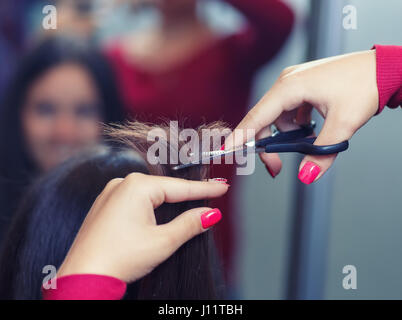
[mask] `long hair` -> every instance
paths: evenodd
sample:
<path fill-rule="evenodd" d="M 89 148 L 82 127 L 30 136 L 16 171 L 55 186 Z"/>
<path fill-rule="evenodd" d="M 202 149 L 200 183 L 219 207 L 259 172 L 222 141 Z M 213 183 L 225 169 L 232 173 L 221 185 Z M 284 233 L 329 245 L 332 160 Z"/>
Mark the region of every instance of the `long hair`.
<path fill-rule="evenodd" d="M 26 196 L 13 221 L 0 256 L 0 299 L 41 299 L 40 289 L 44 275 L 41 271 L 45 265 L 54 265 L 57 269 L 64 259 L 85 217 L 96 197 L 110 180 L 117 177 L 124 177 L 131 172 L 140 172 L 158 175 L 182 177 L 195 180 L 208 178 L 208 168 L 199 166 L 176 172 L 170 169 L 170 165 L 151 165 L 146 160 L 146 147 L 149 143 L 146 138 L 146 133 L 153 127 L 140 123 L 133 123 L 128 126 L 115 127 L 109 130 L 109 135 L 121 142 L 120 147 L 116 150 L 102 148 L 90 154 L 71 159 L 38 181 Z M 224 287 L 222 281 L 220 264 L 214 248 L 212 235 L 207 231 L 184 244 L 178 251 L 148 275 L 128 286 L 125 298 L 130 299 L 210 299 L 222 297 Z M 192 208 L 208 205 L 204 200 L 183 202 L 175 204 L 164 204 L 156 209 L 156 219 L 158 224 L 165 223 L 171 220 L 181 213 Z"/>
<path fill-rule="evenodd" d="M 32 84 L 42 75 L 53 67 L 70 62 L 78 64 L 87 70 L 94 82 L 102 102 L 101 109 L 103 117 L 103 122 L 109 123 L 123 120 L 124 116 L 122 106 L 111 69 L 106 60 L 98 51 L 77 39 L 65 36 L 48 38 L 39 44 L 22 60 L 15 76 L 10 83 L 5 99 L 0 108 L 0 149 L 2 153 L 0 159 L 0 204 L 1 208 L 0 217 L 0 241 L 2 234 L 2 230 L 7 226 L 11 216 L 14 212 L 20 197 L 24 189 L 39 172 L 37 167 L 28 154 L 22 131 L 21 118 L 21 112 L 25 102 L 27 93 Z"/>

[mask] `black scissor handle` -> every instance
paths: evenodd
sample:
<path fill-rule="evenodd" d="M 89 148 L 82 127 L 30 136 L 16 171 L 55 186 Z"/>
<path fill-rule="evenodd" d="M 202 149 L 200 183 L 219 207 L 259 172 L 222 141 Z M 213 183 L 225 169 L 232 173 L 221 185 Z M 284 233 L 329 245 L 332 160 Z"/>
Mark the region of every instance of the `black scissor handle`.
<path fill-rule="evenodd" d="M 321 146 L 313 144 L 317 137 L 312 137 L 310 138 L 305 138 L 298 140 L 294 142 L 281 143 L 277 143 L 269 144 L 265 146 L 265 153 L 296 152 L 304 154 L 317 155 L 324 155 L 333 154 L 344 151 L 348 149 L 349 143 L 347 140 L 336 144 L 330 145 L 323 145 Z"/>
<path fill-rule="evenodd" d="M 311 121 L 310 124 L 304 125 L 299 129 L 288 131 L 283 132 L 277 131 L 272 135 L 268 137 L 256 141 L 255 147 L 258 148 L 264 147 L 271 144 L 285 142 L 292 142 L 311 135 L 314 133 L 315 123 L 314 121 Z"/>

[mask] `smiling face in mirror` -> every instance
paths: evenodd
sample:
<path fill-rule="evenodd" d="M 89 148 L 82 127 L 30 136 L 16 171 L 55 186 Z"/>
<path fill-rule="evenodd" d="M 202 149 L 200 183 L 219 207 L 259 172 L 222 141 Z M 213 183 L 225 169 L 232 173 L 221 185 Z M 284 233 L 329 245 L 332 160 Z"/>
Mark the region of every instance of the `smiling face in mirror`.
<path fill-rule="evenodd" d="M 100 121 L 102 121 L 100 100 L 93 80 L 85 68 L 77 64 L 69 63 L 64 63 L 49 70 L 32 83 L 28 91 L 22 111 L 22 129 L 28 152 L 33 160 L 42 171 L 47 171 L 75 154 L 84 148 L 94 145 L 99 141 L 101 132 Z"/>

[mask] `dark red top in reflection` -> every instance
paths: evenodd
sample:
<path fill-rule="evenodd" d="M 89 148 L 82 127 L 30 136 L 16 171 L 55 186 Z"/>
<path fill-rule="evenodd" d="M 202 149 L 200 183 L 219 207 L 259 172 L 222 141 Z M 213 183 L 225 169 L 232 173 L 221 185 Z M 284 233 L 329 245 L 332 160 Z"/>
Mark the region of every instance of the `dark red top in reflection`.
<path fill-rule="evenodd" d="M 287 6 L 278 0 L 229 0 L 228 2 L 242 12 L 248 21 L 247 27 L 242 32 L 223 38 L 189 58 L 170 70 L 160 74 L 148 73 L 142 70 L 140 66 L 127 61 L 118 43 L 110 46 L 107 51 L 118 77 L 119 85 L 128 111 L 139 119 L 159 123 L 162 117 L 174 120 L 186 120 L 185 124 L 189 127 L 197 126 L 202 123 L 219 120 L 223 120 L 233 125 L 239 122 L 246 111 L 253 76 L 259 67 L 266 62 L 278 52 L 290 32 L 293 21 L 293 14 Z"/>
<path fill-rule="evenodd" d="M 228 0 L 228 2 L 241 12 L 247 20 L 246 26 L 241 32 L 220 39 L 168 71 L 158 74 L 146 72 L 140 66 L 128 61 L 118 43 L 108 47 L 107 53 L 116 72 L 120 89 L 128 111 L 138 120 L 160 123 L 161 118 L 179 121 L 179 127 L 195 127 L 203 123 L 222 120 L 234 127 L 246 114 L 253 77 L 258 69 L 277 53 L 290 33 L 294 19 L 292 11 L 280 0 Z M 215 177 L 227 178 L 233 191 L 210 205 L 218 207 L 223 212 L 224 218 L 216 228 L 218 245 L 223 256 L 226 277 L 228 276 L 232 261 L 235 245 L 233 223 L 236 216 L 233 199 L 235 194 L 234 166 L 220 166 L 213 171 Z"/>

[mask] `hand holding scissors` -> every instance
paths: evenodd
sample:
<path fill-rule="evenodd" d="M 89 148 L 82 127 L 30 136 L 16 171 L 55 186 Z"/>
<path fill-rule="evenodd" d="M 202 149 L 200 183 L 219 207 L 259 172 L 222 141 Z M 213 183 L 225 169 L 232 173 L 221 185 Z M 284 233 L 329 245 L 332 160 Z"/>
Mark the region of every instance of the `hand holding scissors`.
<path fill-rule="evenodd" d="M 376 79 L 376 65 L 375 50 L 369 50 L 310 62 L 286 68 L 273 86 L 239 124 L 236 129 L 245 131 L 242 137 L 246 137 L 246 129 L 256 129 L 256 140 L 272 135 L 270 124 L 274 124 L 281 131 L 289 131 L 298 128 L 300 124 L 307 124 L 311 119 L 311 109 L 316 109 L 325 120 L 321 131 L 313 143 L 314 146 L 320 146 L 335 145 L 346 141 L 378 111 L 378 93 Z M 303 182 L 308 184 L 320 178 L 331 165 L 335 159 L 337 153 L 322 154 L 308 153 L 300 164 L 299 179 Z M 281 160 L 277 154 L 261 152 L 260 157 L 273 177 L 281 171 Z M 225 140 L 225 150 L 231 150 L 243 145 L 246 141 L 233 133 Z"/>

